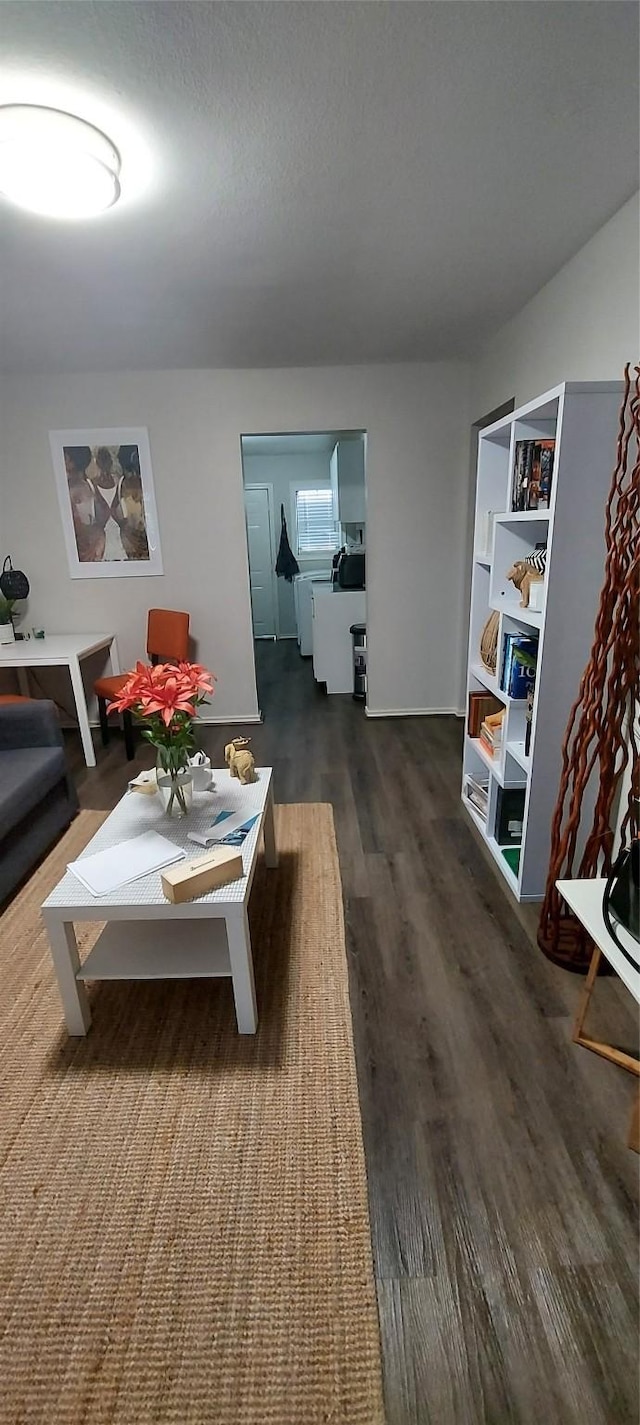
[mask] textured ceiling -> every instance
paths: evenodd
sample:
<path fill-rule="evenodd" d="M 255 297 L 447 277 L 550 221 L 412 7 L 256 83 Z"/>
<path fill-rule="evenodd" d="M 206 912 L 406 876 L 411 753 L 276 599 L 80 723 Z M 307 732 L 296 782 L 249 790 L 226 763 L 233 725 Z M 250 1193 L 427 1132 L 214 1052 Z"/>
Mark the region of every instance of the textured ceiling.
<path fill-rule="evenodd" d="M 312 364 L 464 356 L 524 303 L 636 189 L 638 171 L 638 10 L 634 2 L 575 0 L 378 3 L 270 0 L 248 3 L 37 1 L 1 4 L 0 102 L 62 103 L 105 127 L 122 151 L 123 201 L 102 218 L 72 226 L 22 214 L 1 200 L 1 359 L 13 371 Z"/>
<path fill-rule="evenodd" d="M 242 436 L 242 451 L 245 456 L 268 455 L 330 454 L 342 433 L 337 432 L 312 434 L 301 433 L 283 434 L 248 435 Z"/>

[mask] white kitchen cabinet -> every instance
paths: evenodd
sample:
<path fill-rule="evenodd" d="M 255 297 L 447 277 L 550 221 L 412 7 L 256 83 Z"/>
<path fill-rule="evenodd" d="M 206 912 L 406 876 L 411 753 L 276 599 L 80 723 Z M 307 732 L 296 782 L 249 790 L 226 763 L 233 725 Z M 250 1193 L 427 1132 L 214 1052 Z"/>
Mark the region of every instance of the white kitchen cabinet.
<path fill-rule="evenodd" d="M 350 631 L 352 624 L 366 622 L 366 594 L 364 590 L 337 591 L 330 585 L 312 584 L 312 624 L 314 677 L 317 681 L 326 683 L 328 693 L 350 693 L 353 689 L 352 637 Z"/>
<path fill-rule="evenodd" d="M 344 439 L 337 442 L 332 453 L 330 464 L 331 483 L 333 495 L 335 519 L 342 525 L 350 524 L 363 525 L 366 519 L 365 504 L 365 476 L 364 437 Z"/>

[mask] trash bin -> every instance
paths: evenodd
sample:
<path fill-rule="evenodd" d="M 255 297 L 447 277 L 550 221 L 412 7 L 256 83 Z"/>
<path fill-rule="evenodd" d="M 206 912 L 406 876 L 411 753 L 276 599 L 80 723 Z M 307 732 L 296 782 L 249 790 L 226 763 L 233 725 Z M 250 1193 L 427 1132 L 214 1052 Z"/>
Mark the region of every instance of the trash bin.
<path fill-rule="evenodd" d="M 358 700 L 365 700 L 367 689 L 366 625 L 362 622 L 350 626 L 350 632 L 352 636 L 353 652 L 353 699 Z"/>

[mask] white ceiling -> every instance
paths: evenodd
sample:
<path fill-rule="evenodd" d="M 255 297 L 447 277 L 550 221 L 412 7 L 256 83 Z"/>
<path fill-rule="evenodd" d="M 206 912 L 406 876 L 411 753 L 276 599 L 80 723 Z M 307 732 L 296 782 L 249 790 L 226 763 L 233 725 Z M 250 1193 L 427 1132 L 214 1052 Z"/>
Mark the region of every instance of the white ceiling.
<path fill-rule="evenodd" d="M 5 371 L 351 363 L 465 355 L 525 302 L 636 189 L 638 178 L 638 8 L 625 0 L 468 0 L 464 3 L 259 0 L 255 3 L 164 0 L 32 1 L 1 4 L 0 100 L 63 104 L 106 128 L 122 152 L 122 201 L 104 217 L 75 225 L 51 222 L 13 210 L 0 198 L 2 283 L 1 356 Z"/>
<path fill-rule="evenodd" d="M 241 437 L 242 451 L 245 456 L 268 455 L 330 454 L 333 450 L 340 433 L 325 433 L 306 433 L 247 435 Z"/>

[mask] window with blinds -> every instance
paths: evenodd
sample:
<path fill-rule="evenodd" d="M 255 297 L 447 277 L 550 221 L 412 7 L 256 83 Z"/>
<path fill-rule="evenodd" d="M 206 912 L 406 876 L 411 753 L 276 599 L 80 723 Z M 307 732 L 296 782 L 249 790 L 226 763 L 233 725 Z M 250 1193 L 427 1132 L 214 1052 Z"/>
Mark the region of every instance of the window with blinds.
<path fill-rule="evenodd" d="M 332 489 L 296 489 L 296 510 L 297 554 L 302 556 L 320 553 L 334 553 L 339 547 L 337 527 L 334 514 Z"/>

